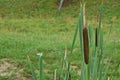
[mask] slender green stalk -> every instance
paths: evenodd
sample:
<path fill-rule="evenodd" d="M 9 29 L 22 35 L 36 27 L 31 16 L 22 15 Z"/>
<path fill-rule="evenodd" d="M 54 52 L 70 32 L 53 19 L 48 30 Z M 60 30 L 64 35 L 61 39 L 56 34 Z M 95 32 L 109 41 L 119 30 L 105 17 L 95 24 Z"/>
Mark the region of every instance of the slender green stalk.
<path fill-rule="evenodd" d="M 86 80 L 89 80 L 89 74 L 88 65 L 86 65 Z"/>
<path fill-rule="evenodd" d="M 39 74 L 40 80 L 42 80 L 42 53 L 38 53 L 39 57 L 39 66 L 40 70 L 39 68 Z"/>
<path fill-rule="evenodd" d="M 102 14 L 103 6 L 101 3 L 100 8 L 100 13 L 99 22 L 98 29 L 98 33 L 99 35 L 99 31 L 101 28 L 102 18 Z"/>
<path fill-rule="evenodd" d="M 93 73 L 92 77 L 93 79 L 91 80 L 96 80 L 97 76 L 97 72 L 98 64 L 97 66 L 98 60 L 98 48 L 95 48 L 95 56 L 92 58 L 94 58 L 93 61 L 94 61 L 93 66 Z"/>
<path fill-rule="evenodd" d="M 35 71 L 30 60 L 29 56 L 27 56 L 29 65 L 32 73 L 33 79 L 33 80 L 37 80 L 37 78 L 35 72 Z"/>
<path fill-rule="evenodd" d="M 76 28 L 73 40 L 72 44 L 71 53 L 72 53 L 74 45 L 76 40 L 78 30 L 79 28 L 79 35 L 80 33 L 79 37 L 80 35 L 80 41 L 81 53 L 82 51 L 82 38 L 83 26 L 83 6 L 81 6 L 80 10 L 80 14 L 78 22 Z"/>
<path fill-rule="evenodd" d="M 81 9 L 80 14 L 80 23 L 79 27 L 80 41 L 81 53 L 84 53 L 83 48 L 83 26 L 84 28 L 83 24 L 84 26 L 83 17 L 83 8 L 84 10 L 83 6 L 84 8 L 83 3 L 82 1 L 82 5 L 80 11 Z M 85 80 L 85 63 L 84 60 L 85 62 L 84 58 L 84 54 L 82 54 L 82 68 L 80 78 L 80 80 Z"/>
<path fill-rule="evenodd" d="M 77 24 L 76 28 L 73 40 L 72 44 L 71 53 L 72 55 L 74 45 L 76 40 L 78 30 L 79 26 Z"/>
<path fill-rule="evenodd" d="M 57 80 L 56 75 L 57 75 L 56 71 L 57 73 L 57 69 L 55 69 L 54 74 L 54 80 Z"/>
<path fill-rule="evenodd" d="M 88 28 L 89 30 L 89 41 L 90 43 L 89 44 L 91 48 L 92 46 L 92 30 L 90 26 L 90 24 Z"/>
<path fill-rule="evenodd" d="M 70 63 L 68 63 L 68 67 L 66 75 L 65 80 L 69 80 L 69 76 L 70 72 L 69 74 L 70 70 Z"/>
<path fill-rule="evenodd" d="M 83 41 L 82 39 L 84 38 L 82 38 L 83 32 L 83 6 L 82 4 L 80 11 L 80 13 L 79 24 L 80 22 L 79 27 L 79 34 L 80 42 L 81 54 L 83 51 L 83 43 L 82 45 Z"/>
<path fill-rule="evenodd" d="M 103 4 L 103 0 L 102 1 L 100 8 L 100 12 L 99 25 L 98 30 L 99 44 L 99 50 L 100 48 L 99 52 L 98 63 L 98 71 L 97 69 L 98 73 L 98 79 L 102 79 L 101 76 L 102 78 L 101 74 L 102 76 L 102 66 L 101 62 L 102 62 L 103 48 L 103 34 L 101 28 L 102 18 Z"/>
<path fill-rule="evenodd" d="M 62 64 L 60 69 L 61 73 L 60 74 L 60 78 L 59 76 L 60 79 L 63 78 L 63 74 L 64 76 L 63 72 L 64 68 L 66 65 L 66 63 L 64 59 L 65 54 L 63 52 L 61 57 L 62 59 Z"/>

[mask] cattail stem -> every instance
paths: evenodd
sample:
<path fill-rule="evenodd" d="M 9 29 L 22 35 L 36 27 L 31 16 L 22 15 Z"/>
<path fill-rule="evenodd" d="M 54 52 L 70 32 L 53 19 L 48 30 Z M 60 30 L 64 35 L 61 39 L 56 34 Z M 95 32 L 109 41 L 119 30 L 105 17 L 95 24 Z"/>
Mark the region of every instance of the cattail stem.
<path fill-rule="evenodd" d="M 30 56 L 26 56 L 28 57 L 28 61 L 32 74 L 34 80 L 37 80 L 37 77 L 34 69 L 31 61 L 29 57 Z"/>
<path fill-rule="evenodd" d="M 86 80 L 89 80 L 89 74 L 88 71 L 89 73 L 88 66 L 89 65 L 86 65 Z"/>
<path fill-rule="evenodd" d="M 43 60 L 42 53 L 38 54 L 39 56 L 39 60 L 40 70 L 39 68 L 40 80 L 44 79 L 42 77 L 42 68 L 43 70 L 42 65 Z"/>
<path fill-rule="evenodd" d="M 55 69 L 54 74 L 54 80 L 57 80 L 56 75 L 57 69 Z"/>
<path fill-rule="evenodd" d="M 86 26 L 86 21 L 85 10 L 85 3 L 83 6 L 83 23 L 84 29 Z"/>
<path fill-rule="evenodd" d="M 86 64 L 88 64 L 89 52 L 89 46 L 88 35 L 88 31 L 86 27 L 86 22 L 85 9 L 85 3 L 83 6 L 83 27 L 84 25 L 83 33 L 83 37 L 84 49 L 84 60 Z"/>
<path fill-rule="evenodd" d="M 86 64 L 88 64 L 89 58 L 89 45 L 88 36 L 88 32 L 87 28 L 84 28 L 83 31 L 83 38 L 84 50 L 84 60 Z"/>
<path fill-rule="evenodd" d="M 66 80 L 70 79 L 69 78 L 70 70 L 70 63 L 68 63 L 68 67 L 65 79 Z"/>

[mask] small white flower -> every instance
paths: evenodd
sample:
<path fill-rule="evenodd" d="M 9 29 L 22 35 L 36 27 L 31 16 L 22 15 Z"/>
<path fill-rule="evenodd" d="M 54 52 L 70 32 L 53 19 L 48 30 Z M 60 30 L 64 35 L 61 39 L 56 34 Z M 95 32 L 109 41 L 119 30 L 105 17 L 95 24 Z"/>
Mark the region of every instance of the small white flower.
<path fill-rule="evenodd" d="M 43 53 L 37 53 L 38 56 L 42 57 Z"/>

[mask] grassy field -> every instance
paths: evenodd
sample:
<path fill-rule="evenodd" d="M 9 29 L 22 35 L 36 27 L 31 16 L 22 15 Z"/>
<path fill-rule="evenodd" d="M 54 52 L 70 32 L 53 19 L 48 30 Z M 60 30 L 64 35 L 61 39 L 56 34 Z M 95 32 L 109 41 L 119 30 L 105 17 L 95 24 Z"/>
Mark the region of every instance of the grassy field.
<path fill-rule="evenodd" d="M 80 7 L 79 2 L 78 0 L 74 0 L 73 2 L 68 4 L 64 6 L 63 7 L 60 13 L 57 12 L 57 0 L 4 0 L 0 0 L 0 80 L 32 80 L 31 75 L 31 73 L 29 67 L 27 63 L 27 55 L 29 55 L 37 73 L 39 68 L 38 62 L 38 58 L 37 53 L 38 53 L 42 52 L 43 54 L 44 62 L 43 60 L 44 71 L 44 75 L 43 73 L 44 80 L 52 80 L 53 78 L 53 71 L 58 68 L 58 74 L 59 72 L 59 68 L 61 64 L 60 62 L 61 60 L 61 56 L 64 52 L 65 51 L 65 47 L 67 47 L 68 56 L 69 55 L 72 42 L 76 25 L 78 20 Z M 108 0 L 110 1 L 105 1 L 103 13 L 102 29 L 104 30 L 104 52 L 106 56 L 105 59 L 106 60 L 112 57 L 112 59 L 110 63 L 110 67 L 108 72 L 108 76 L 112 78 L 111 80 L 116 80 L 120 79 L 120 35 L 120 31 L 119 27 L 120 23 L 120 10 L 120 1 L 116 0 L 116 2 L 113 0 Z M 80 79 L 79 78 L 79 74 L 78 74 L 81 68 L 81 57 L 79 43 L 79 39 L 78 37 L 74 50 L 74 54 L 68 58 L 72 60 L 71 64 L 72 72 L 72 80 Z M 96 16 L 99 11 L 99 7 L 100 3 L 99 1 L 94 1 L 90 0 L 86 2 L 87 10 L 87 23 L 92 25 L 94 30 L 97 25 Z"/>

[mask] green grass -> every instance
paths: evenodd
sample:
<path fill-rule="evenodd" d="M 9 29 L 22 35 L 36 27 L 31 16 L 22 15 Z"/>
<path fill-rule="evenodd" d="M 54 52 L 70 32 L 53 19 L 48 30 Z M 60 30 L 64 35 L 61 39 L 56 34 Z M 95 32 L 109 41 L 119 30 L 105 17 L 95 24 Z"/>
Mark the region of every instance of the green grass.
<path fill-rule="evenodd" d="M 19 69 L 23 68 L 25 70 L 21 73 L 26 77 L 29 78 L 31 74 L 29 67 L 27 63 L 27 55 L 29 55 L 34 66 L 37 71 L 39 65 L 37 53 L 42 52 L 43 54 L 43 67 L 44 73 L 43 78 L 50 79 L 54 78 L 53 77 L 53 72 L 57 67 L 57 70 L 60 66 L 61 55 L 64 51 L 66 45 L 67 46 L 68 54 L 70 53 L 70 50 L 75 29 L 78 19 L 80 7 L 79 9 L 79 2 L 77 3 L 76 4 L 77 0 L 74 1 L 73 4 L 68 5 L 63 7 L 60 14 L 61 15 L 57 14 L 56 8 L 57 8 L 56 2 L 54 2 L 54 0 L 47 1 L 49 0 L 13 0 L 0 0 L 0 59 L 7 58 L 11 60 L 17 65 Z M 120 26 L 119 19 L 119 9 L 120 7 L 119 0 L 113 1 L 115 0 L 111 0 L 109 1 L 105 1 L 105 5 L 104 8 L 102 25 L 104 36 L 104 52 L 106 55 L 106 59 L 110 57 L 112 57 L 112 61 L 110 63 L 110 68 L 108 72 L 108 76 L 112 76 L 113 80 L 117 80 L 119 79 L 120 71 L 119 66 L 117 66 L 120 60 L 120 54 L 119 56 L 120 50 L 119 51 L 120 45 L 120 41 L 119 36 L 120 38 L 119 32 L 120 34 L 119 24 Z M 72 56 L 69 57 L 69 59 L 73 59 L 71 63 L 73 66 L 77 66 L 77 68 L 71 68 L 73 69 L 72 73 L 75 73 L 71 76 L 77 79 L 79 78 L 78 71 L 76 71 L 81 69 L 81 63 L 80 58 L 81 60 L 81 55 L 79 52 L 79 40 L 78 38 Z M 99 8 L 99 6 L 100 2 L 97 2 L 87 1 L 87 13 L 88 23 L 92 23 L 93 27 L 96 27 L 97 22 L 96 21 L 95 15 L 96 15 Z M 2 80 L 9 80 L 14 79 L 12 78 L 16 76 L 4 76 Z M 109 37 L 109 32 L 112 18 L 114 18 L 112 26 L 112 29 Z M 22 80 L 22 77 L 21 79 L 18 80 Z"/>

